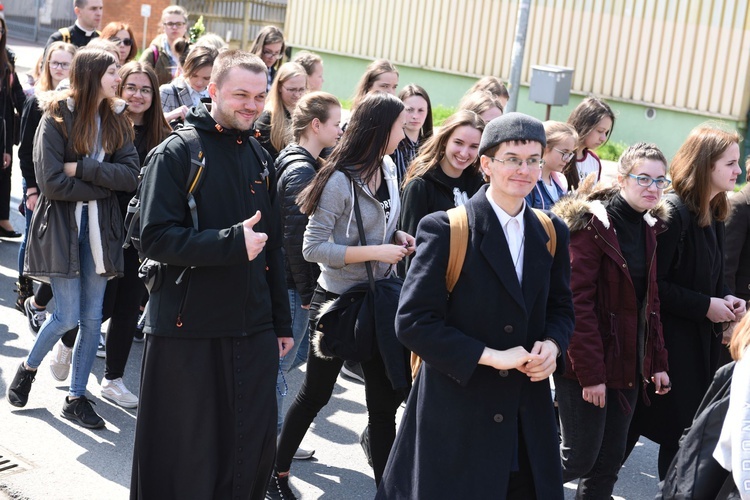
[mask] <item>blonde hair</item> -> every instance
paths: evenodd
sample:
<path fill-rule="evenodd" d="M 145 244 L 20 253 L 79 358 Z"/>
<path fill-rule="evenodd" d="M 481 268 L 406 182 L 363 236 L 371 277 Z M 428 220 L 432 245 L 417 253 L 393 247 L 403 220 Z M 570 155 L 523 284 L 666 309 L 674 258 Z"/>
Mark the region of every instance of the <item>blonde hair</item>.
<path fill-rule="evenodd" d="M 750 346 L 750 314 L 746 314 L 739 323 L 736 324 L 733 331 L 731 340 L 729 344 L 729 350 L 731 355 L 734 360 L 739 361 L 747 347 Z"/>
<path fill-rule="evenodd" d="M 284 105 L 281 96 L 281 89 L 285 82 L 292 78 L 299 76 L 304 76 L 306 83 L 307 73 L 303 67 L 296 63 L 290 62 L 284 64 L 280 67 L 271 87 L 267 102 L 270 115 L 270 142 L 277 151 L 281 151 L 288 143 L 290 138 L 290 121 L 286 116 Z M 290 114 L 295 110 L 288 110 Z"/>
<path fill-rule="evenodd" d="M 71 55 L 71 57 L 75 56 L 77 48 L 73 44 L 62 42 L 53 42 L 49 47 L 44 55 L 44 61 L 40 77 L 36 85 L 37 90 L 44 91 L 54 90 L 52 83 L 52 78 L 50 66 L 50 61 L 54 52 L 61 51 L 66 52 Z"/>
<path fill-rule="evenodd" d="M 550 149 L 556 146 L 568 138 L 573 138 L 574 144 L 578 144 L 578 134 L 575 129 L 575 128 L 568 124 L 563 122 L 549 120 L 544 122 L 543 123 L 547 144 L 546 149 Z"/>
<path fill-rule="evenodd" d="M 459 104 L 459 110 L 469 110 L 481 115 L 490 109 L 494 107 L 505 113 L 500 99 L 490 92 L 485 90 L 479 90 L 465 95 L 461 100 Z"/>

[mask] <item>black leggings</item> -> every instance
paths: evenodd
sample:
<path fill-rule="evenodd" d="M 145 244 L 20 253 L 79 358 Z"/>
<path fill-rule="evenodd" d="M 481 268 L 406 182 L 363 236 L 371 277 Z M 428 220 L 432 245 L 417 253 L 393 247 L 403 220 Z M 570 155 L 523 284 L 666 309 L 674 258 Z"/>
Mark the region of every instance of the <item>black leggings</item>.
<path fill-rule="evenodd" d="M 311 348 L 308 355 L 305 379 L 294 401 L 287 412 L 278 443 L 276 463 L 276 471 L 289 472 L 293 456 L 317 414 L 330 400 L 343 360 L 335 358 L 330 360 L 319 358 Z M 365 380 L 366 400 L 371 454 L 376 485 L 379 484 L 396 434 L 395 414 L 404 397 L 402 392 L 394 390 L 386 374 L 384 365 L 379 352 L 376 348 L 372 359 L 361 363 Z M 311 331 L 314 331 L 316 317 L 322 303 L 334 299 L 337 295 L 326 291 L 318 286 L 312 298 L 310 310 Z"/>

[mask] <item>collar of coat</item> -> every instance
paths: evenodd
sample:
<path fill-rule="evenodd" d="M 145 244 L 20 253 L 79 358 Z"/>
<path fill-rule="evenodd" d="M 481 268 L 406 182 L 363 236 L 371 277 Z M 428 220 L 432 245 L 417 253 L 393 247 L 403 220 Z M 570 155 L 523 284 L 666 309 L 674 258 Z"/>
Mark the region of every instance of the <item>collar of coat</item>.
<path fill-rule="evenodd" d="M 600 221 L 607 230 L 610 226 L 610 220 L 606 210 L 606 205 L 619 191 L 618 187 L 597 188 L 592 192 L 585 192 L 577 191 L 563 197 L 552 207 L 552 212 L 559 216 L 568 226 L 571 232 L 581 230 L 591 221 L 592 216 Z M 655 207 L 644 214 L 643 219 L 649 226 L 654 227 L 659 220 L 664 221 L 668 219 L 669 209 L 663 200 Z"/>

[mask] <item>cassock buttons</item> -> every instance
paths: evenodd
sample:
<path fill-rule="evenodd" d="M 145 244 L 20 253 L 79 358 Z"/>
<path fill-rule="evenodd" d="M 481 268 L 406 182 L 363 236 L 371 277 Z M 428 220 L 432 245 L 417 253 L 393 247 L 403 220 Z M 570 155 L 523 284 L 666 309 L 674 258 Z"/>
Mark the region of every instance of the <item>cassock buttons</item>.
<path fill-rule="evenodd" d="M 499 370 L 499 375 L 502 377 L 507 377 L 509 375 L 509 371 L 507 370 Z"/>
<path fill-rule="evenodd" d="M 495 414 L 493 418 L 496 423 L 502 423 L 504 419 L 503 415 L 501 414 Z"/>
<path fill-rule="evenodd" d="M 507 325 L 504 327 L 504 331 L 507 333 L 513 333 L 514 329 L 512 325 Z"/>

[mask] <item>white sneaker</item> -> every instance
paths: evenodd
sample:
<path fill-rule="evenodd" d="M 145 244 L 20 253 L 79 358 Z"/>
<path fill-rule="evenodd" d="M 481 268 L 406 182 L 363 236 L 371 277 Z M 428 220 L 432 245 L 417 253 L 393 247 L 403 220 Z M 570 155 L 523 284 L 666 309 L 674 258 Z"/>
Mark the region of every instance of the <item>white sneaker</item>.
<path fill-rule="evenodd" d="M 293 459 L 298 460 L 307 460 L 312 458 L 315 452 L 315 450 L 307 450 L 299 447 L 293 456 Z"/>
<path fill-rule="evenodd" d="M 68 377 L 72 359 L 73 348 L 69 348 L 64 345 L 62 341 L 58 341 L 54 348 L 54 354 L 50 361 L 50 370 L 53 377 L 54 378 L 59 381 L 65 381 Z"/>
<path fill-rule="evenodd" d="M 136 408 L 138 405 L 138 397 L 131 393 L 124 384 L 122 378 L 111 380 L 104 378 L 101 385 L 101 395 L 102 397 L 111 401 L 124 408 Z"/>

